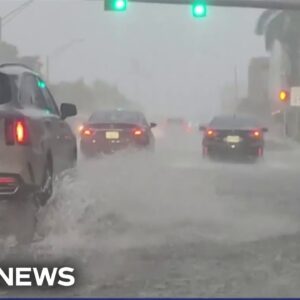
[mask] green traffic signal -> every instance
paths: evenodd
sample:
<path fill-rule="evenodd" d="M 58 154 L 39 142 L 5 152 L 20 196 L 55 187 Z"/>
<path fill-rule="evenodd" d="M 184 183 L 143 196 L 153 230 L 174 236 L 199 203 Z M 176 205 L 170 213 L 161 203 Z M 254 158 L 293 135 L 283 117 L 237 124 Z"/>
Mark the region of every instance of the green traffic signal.
<path fill-rule="evenodd" d="M 127 8 L 127 4 L 128 0 L 105 0 L 104 6 L 105 8 L 105 10 L 112 11 L 120 11 L 118 12 L 125 11 Z"/>
<path fill-rule="evenodd" d="M 126 4 L 125 0 L 118 0 L 115 2 L 115 6 L 116 10 L 122 10 L 126 9 Z"/>
<path fill-rule="evenodd" d="M 192 12 L 194 17 L 197 18 L 203 18 L 207 16 L 207 5 L 206 1 L 202 0 L 195 0 L 193 4 L 192 5 Z"/>
<path fill-rule="evenodd" d="M 46 88 L 46 83 L 43 81 L 39 80 L 37 84 L 39 88 L 43 89 Z"/>

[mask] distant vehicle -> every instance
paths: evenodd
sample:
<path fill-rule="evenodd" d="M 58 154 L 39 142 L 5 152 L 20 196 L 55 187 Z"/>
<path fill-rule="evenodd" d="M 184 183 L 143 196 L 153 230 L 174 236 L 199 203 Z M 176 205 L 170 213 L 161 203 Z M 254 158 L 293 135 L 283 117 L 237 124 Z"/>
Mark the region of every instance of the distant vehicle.
<path fill-rule="evenodd" d="M 20 220 L 25 222 L 19 229 L 23 236 L 19 237 L 26 239 L 31 235 L 35 220 L 34 214 L 36 206 L 43 205 L 52 196 L 53 177 L 66 169 L 75 165 L 77 157 L 76 139 L 65 119 L 68 117 L 76 115 L 77 111 L 76 107 L 72 104 L 63 103 L 59 109 L 45 82 L 33 71 L 25 66 L 17 64 L 0 65 L 0 130 L 1 134 L 0 145 L 0 200 L 9 200 L 9 204 L 14 205 L 23 213 Z"/>
<path fill-rule="evenodd" d="M 267 132 L 267 128 L 262 127 L 254 117 L 239 115 L 220 115 L 222 116 L 217 116 L 210 122 L 208 126 L 200 126 L 200 128 L 203 132 L 203 156 L 211 157 L 228 155 L 232 157 L 245 157 L 258 158 L 263 156 L 264 150 L 264 133 Z"/>
<path fill-rule="evenodd" d="M 175 118 L 169 118 L 165 121 L 164 126 L 165 130 L 177 131 L 181 132 L 188 133 L 193 131 L 193 127 L 191 122 L 189 122 L 182 118 L 178 117 L 173 117 Z"/>
<path fill-rule="evenodd" d="M 73 131 L 73 132 L 75 135 L 80 137 L 80 134 L 84 126 L 83 124 L 85 123 L 89 116 L 84 115 L 80 114 L 79 114 L 75 117 L 70 119 L 70 122 L 68 119 L 68 123 Z"/>
<path fill-rule="evenodd" d="M 100 111 L 93 113 L 81 131 L 81 138 L 80 145 L 82 153 L 87 157 L 91 157 L 100 154 L 107 154 L 130 147 L 138 149 L 143 149 L 154 150 L 154 145 L 155 143 L 153 134 L 151 130 L 157 124 L 147 122 L 145 117 L 141 112 L 124 110 L 109 110 L 105 111 Z"/>

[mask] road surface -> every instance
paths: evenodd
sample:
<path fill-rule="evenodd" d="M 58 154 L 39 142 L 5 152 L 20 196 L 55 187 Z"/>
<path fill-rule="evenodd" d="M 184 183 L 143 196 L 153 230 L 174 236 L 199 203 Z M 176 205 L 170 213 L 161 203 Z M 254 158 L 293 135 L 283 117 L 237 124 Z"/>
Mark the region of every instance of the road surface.
<path fill-rule="evenodd" d="M 300 146 L 275 139 L 268 143 L 265 159 L 257 164 L 241 163 L 211 162 L 202 159 L 198 137 L 192 137 L 187 143 L 176 141 L 158 141 L 156 154 L 120 154 L 95 161 L 80 161 L 76 174 L 67 174 L 56 186 L 55 196 L 50 204 L 40 212 L 38 231 L 42 239 L 23 249 L 14 247 L 13 238 L 3 241 L 2 261 L 24 256 L 28 261 L 55 261 L 63 258 L 73 258 L 81 278 L 74 289 L 54 291 L 30 291 L 24 295 L 123 297 L 254 297 L 291 297 L 300 295 L 300 217 Z M 19 291 L 15 292 L 2 290 L 3 295 L 19 295 Z"/>

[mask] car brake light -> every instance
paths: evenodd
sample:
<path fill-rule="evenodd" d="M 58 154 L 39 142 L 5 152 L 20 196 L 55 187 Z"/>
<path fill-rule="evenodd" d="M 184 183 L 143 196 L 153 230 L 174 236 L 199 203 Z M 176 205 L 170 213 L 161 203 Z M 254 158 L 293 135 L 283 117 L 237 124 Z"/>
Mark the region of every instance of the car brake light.
<path fill-rule="evenodd" d="M 29 135 L 27 123 L 26 124 L 25 120 L 21 120 L 7 119 L 5 123 L 5 130 L 6 144 L 8 145 L 12 145 L 16 142 L 21 145 L 25 145 L 29 143 Z"/>
<path fill-rule="evenodd" d="M 134 135 L 137 136 L 141 136 L 143 133 L 144 132 L 140 129 L 134 129 L 133 132 Z"/>
<path fill-rule="evenodd" d="M 17 121 L 15 126 L 16 134 L 16 139 L 18 143 L 24 143 L 25 137 L 25 132 L 24 123 L 20 121 Z"/>
<path fill-rule="evenodd" d="M 262 136 L 262 134 L 260 130 L 253 130 L 252 132 L 251 130 L 250 136 L 254 138 L 261 138 Z"/>
<path fill-rule="evenodd" d="M 15 132 L 16 142 L 22 145 L 25 145 L 29 143 L 29 133 L 27 124 L 25 120 L 17 120 L 15 123 Z"/>
<path fill-rule="evenodd" d="M 92 135 L 92 130 L 88 129 L 83 129 L 82 131 L 82 135 L 87 137 Z"/>
<path fill-rule="evenodd" d="M 206 134 L 207 137 L 216 137 L 217 135 L 217 131 L 212 129 L 207 129 Z"/>

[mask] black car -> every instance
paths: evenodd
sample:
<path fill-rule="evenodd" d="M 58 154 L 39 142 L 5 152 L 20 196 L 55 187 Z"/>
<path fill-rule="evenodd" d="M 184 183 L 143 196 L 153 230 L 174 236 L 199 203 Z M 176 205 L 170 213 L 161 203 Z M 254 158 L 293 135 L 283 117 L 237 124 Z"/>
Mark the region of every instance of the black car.
<path fill-rule="evenodd" d="M 87 157 L 91 157 L 101 153 L 108 154 L 130 147 L 138 149 L 145 149 L 154 150 L 154 145 L 155 143 L 153 134 L 151 128 L 155 127 L 156 123 L 148 123 L 143 113 L 137 111 L 119 110 L 107 110 L 105 111 L 100 111 L 93 113 L 81 131 L 81 138 L 80 145 L 82 153 Z"/>
<path fill-rule="evenodd" d="M 200 130 L 203 131 L 203 140 L 202 144 L 203 148 L 203 156 L 213 157 L 217 156 L 246 157 L 258 158 L 263 156 L 264 150 L 264 133 L 267 132 L 267 128 L 263 127 L 256 118 L 250 116 L 236 115 L 220 115 L 222 116 L 217 116 L 210 122 L 208 126 L 200 126 Z"/>

